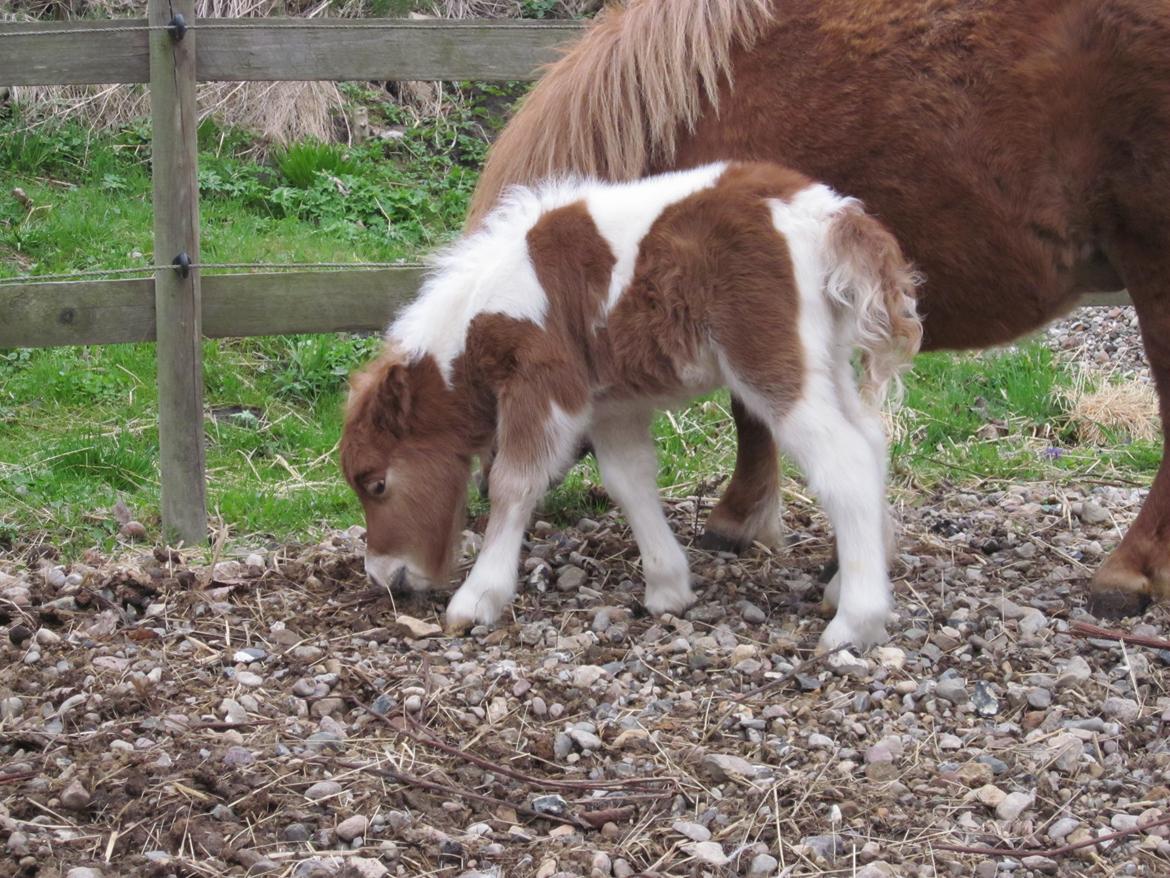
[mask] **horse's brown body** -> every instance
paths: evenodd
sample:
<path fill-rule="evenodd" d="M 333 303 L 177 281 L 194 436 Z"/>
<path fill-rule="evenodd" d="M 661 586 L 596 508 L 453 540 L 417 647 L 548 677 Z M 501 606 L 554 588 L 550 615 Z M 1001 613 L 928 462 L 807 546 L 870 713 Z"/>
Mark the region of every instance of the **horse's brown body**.
<path fill-rule="evenodd" d="M 1008 342 L 1074 307 L 1081 292 L 1128 288 L 1138 313 L 1166 424 L 1170 384 L 1170 3 L 1160 0 L 778 0 L 773 23 L 754 44 L 737 47 L 715 109 L 700 113 L 693 130 L 682 129 L 673 152 L 647 147 L 646 170 L 689 166 L 718 158 L 773 159 L 860 198 L 888 225 L 928 279 L 921 295 L 928 348 L 976 348 Z M 1139 610 L 1150 596 L 1170 599 L 1170 467 L 1164 460 L 1142 514 L 1094 580 L 1100 605 L 1119 611 Z M 776 494 L 775 450 L 766 432 L 739 411 L 740 457 L 734 479 L 708 524 L 708 530 L 739 544 L 752 537 L 743 524 Z M 507 177 L 524 177 L 542 162 L 561 171 L 582 163 L 581 155 L 542 156 L 540 137 L 527 137 L 527 167 L 495 150 L 477 203 L 484 203 Z M 501 143 L 515 149 L 537 120 L 523 110 Z"/>

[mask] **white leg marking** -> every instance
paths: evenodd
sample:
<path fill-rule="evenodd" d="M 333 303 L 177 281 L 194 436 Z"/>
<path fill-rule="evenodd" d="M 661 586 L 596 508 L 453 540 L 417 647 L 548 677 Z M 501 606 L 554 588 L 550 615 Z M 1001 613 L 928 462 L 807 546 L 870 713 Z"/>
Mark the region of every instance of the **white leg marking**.
<path fill-rule="evenodd" d="M 837 598 L 838 612 L 821 637 L 820 647 L 827 650 L 848 643 L 861 650 L 886 639 L 885 625 L 891 606 L 885 539 L 885 510 L 880 463 L 864 433 L 828 398 L 801 401 L 783 421 L 777 438 L 782 447 L 798 462 L 826 511 L 836 534 L 839 559 L 839 593 L 833 596 L 831 583 L 826 598 Z"/>
<path fill-rule="evenodd" d="M 467 579 L 451 598 L 446 610 L 446 621 L 448 629 L 459 629 L 476 623 L 489 624 L 496 622 L 515 595 L 519 557 L 524 531 L 536 505 L 554 475 L 562 469 L 571 458 L 588 417 L 587 411 L 570 415 L 552 403 L 545 425 L 546 441 L 537 459 L 519 459 L 514 449 L 500 447 L 492 464 L 490 480 L 491 510 L 483 547 Z"/>
<path fill-rule="evenodd" d="M 590 430 L 590 437 L 607 491 L 621 507 L 630 523 L 641 554 L 646 587 L 644 604 L 652 614 L 680 613 L 694 601 L 686 555 L 671 530 L 664 514 L 657 490 L 658 461 L 649 428 L 649 410 L 634 412 L 626 410 L 612 416 L 598 419 Z"/>

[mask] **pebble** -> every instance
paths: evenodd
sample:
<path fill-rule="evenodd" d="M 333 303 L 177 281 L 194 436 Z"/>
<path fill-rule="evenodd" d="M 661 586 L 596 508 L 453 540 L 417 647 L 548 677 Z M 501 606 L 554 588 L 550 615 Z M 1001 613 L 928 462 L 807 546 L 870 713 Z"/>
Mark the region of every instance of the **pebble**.
<path fill-rule="evenodd" d="M 725 866 L 731 862 L 731 858 L 724 852 L 722 845 L 716 842 L 705 841 L 703 842 L 692 842 L 683 845 L 683 849 L 698 860 L 710 866 L 719 867 Z"/>
<path fill-rule="evenodd" d="M 936 685 L 935 692 L 940 698 L 957 705 L 966 703 L 969 699 L 965 680 L 956 674 L 952 675 L 948 672 L 939 679 Z"/>
<path fill-rule="evenodd" d="M 592 732 L 576 729 L 568 731 L 569 735 L 573 740 L 582 750 L 587 751 L 600 750 L 603 745 L 602 739 Z"/>
<path fill-rule="evenodd" d="M 747 878 L 771 878 L 776 872 L 779 866 L 778 860 L 774 857 L 766 853 L 757 854 L 752 860 L 747 871 Z"/>
<path fill-rule="evenodd" d="M 1138 719 L 1140 714 L 1140 706 L 1136 700 L 1117 696 L 1108 696 L 1102 704 L 1102 710 L 1105 716 L 1123 723 L 1131 723 Z"/>
<path fill-rule="evenodd" d="M 996 807 L 996 814 L 999 819 L 1008 822 L 1014 821 L 1035 802 L 1035 795 L 1031 793 L 1017 792 L 1010 792 Z"/>
<path fill-rule="evenodd" d="M 95 869 L 87 867 L 72 867 L 66 874 L 66 878 L 102 878 L 102 873 Z"/>
<path fill-rule="evenodd" d="M 342 787 L 340 783 L 330 780 L 313 783 L 305 792 L 305 797 L 313 801 L 319 801 L 342 793 Z"/>
<path fill-rule="evenodd" d="M 341 840 L 348 842 L 352 842 L 357 838 L 362 837 L 367 833 L 369 822 L 367 817 L 359 815 L 355 815 L 343 821 L 336 826 L 334 831 Z"/>
<path fill-rule="evenodd" d="M 1070 817 L 1064 817 L 1058 819 L 1051 824 L 1047 831 L 1047 835 L 1053 842 L 1060 843 L 1064 841 L 1064 839 L 1081 825 L 1081 821 Z"/>
<path fill-rule="evenodd" d="M 679 820 L 674 823 L 672 828 L 678 833 L 695 842 L 705 842 L 711 840 L 711 833 L 708 828 L 700 824 L 692 822 Z"/>
<path fill-rule="evenodd" d="M 264 678 L 250 671 L 239 671 L 236 675 L 236 679 L 239 684 L 248 688 L 258 688 L 264 685 Z"/>
<path fill-rule="evenodd" d="M 298 822 L 287 824 L 282 833 L 283 838 L 288 842 L 297 843 L 307 842 L 311 837 L 311 832 L 305 824 Z"/>
<path fill-rule="evenodd" d="M 762 624 L 766 621 L 767 617 L 766 613 L 758 606 L 748 601 L 742 601 L 737 604 L 740 614 L 744 621 L 750 624 Z"/>
<path fill-rule="evenodd" d="M 985 717 L 993 717 L 998 714 L 1000 707 L 999 701 L 991 689 L 986 683 L 981 681 L 977 683 L 971 697 L 971 701 L 975 708 L 978 715 Z"/>
<path fill-rule="evenodd" d="M 71 810 L 80 811 L 89 807 L 91 800 L 91 794 L 81 782 L 75 777 L 60 794 L 60 799 L 63 806 Z"/>
<path fill-rule="evenodd" d="M 534 798 L 532 802 L 532 808 L 539 813 L 557 815 L 564 815 L 568 810 L 568 804 L 562 796 L 553 794 L 555 795 L 545 795 Z"/>
<path fill-rule="evenodd" d="M 1083 657 L 1077 655 L 1068 660 L 1056 677 L 1055 684 L 1057 690 L 1081 685 L 1089 680 L 1091 676 L 1091 668 Z"/>
<path fill-rule="evenodd" d="M 577 591 L 584 585 L 588 578 L 586 572 L 577 566 L 569 565 L 561 568 L 556 581 L 556 588 L 560 591 L 564 592 Z"/>

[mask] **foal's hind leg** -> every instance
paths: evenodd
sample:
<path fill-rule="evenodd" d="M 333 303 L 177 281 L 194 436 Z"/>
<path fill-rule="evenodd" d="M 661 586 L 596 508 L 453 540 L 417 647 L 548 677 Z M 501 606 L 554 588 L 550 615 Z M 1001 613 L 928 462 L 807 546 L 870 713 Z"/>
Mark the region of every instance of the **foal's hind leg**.
<path fill-rule="evenodd" d="M 590 432 L 593 447 L 607 491 L 623 510 L 631 526 L 640 551 L 646 587 L 644 604 L 652 614 L 679 613 L 693 602 L 688 562 L 665 517 L 657 490 L 658 461 L 650 430 L 650 410 L 601 414 L 596 418 Z"/>
<path fill-rule="evenodd" d="M 840 357 L 834 378 L 837 394 L 845 414 L 863 433 L 879 463 L 882 485 L 886 486 L 889 454 L 887 438 L 880 414 L 862 401 L 857 386 L 857 380 L 848 355 L 843 352 Z M 831 577 L 824 590 L 823 606 L 826 611 L 836 610 L 839 604 L 840 573 L 834 546 Z M 896 544 L 895 523 L 888 504 L 884 502 L 884 535 L 887 557 L 892 557 Z"/>
<path fill-rule="evenodd" d="M 737 431 L 737 452 L 734 472 L 718 503 L 708 518 L 698 545 L 708 550 L 743 552 L 755 541 L 777 549 L 784 542 L 781 524 L 782 501 L 780 490 L 778 452 L 769 427 L 754 416 L 734 395 L 731 402 Z"/>
<path fill-rule="evenodd" d="M 840 407 L 831 381 L 810 379 L 803 396 L 790 410 L 780 415 L 764 392 L 754 393 L 747 387 L 743 396 L 762 418 L 772 415 L 778 444 L 799 465 L 827 513 L 836 535 L 840 564 L 840 606 L 820 639 L 819 649 L 826 650 L 847 644 L 863 649 L 886 639 L 885 626 L 891 605 L 887 565 L 885 526 L 886 515 L 881 460 L 868 436 Z"/>

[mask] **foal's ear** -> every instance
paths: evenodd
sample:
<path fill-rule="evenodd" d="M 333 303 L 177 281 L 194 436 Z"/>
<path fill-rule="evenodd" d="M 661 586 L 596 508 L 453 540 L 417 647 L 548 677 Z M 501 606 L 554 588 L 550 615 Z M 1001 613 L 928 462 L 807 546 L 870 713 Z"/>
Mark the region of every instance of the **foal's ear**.
<path fill-rule="evenodd" d="M 381 428 L 395 435 L 400 435 L 405 431 L 412 403 L 409 375 L 407 366 L 400 362 L 394 362 L 387 365 L 381 376 L 377 387 L 375 417 Z"/>
<path fill-rule="evenodd" d="M 405 431 L 411 408 L 411 392 L 408 367 L 400 361 L 391 360 L 376 363 L 368 369 L 355 375 L 351 381 L 350 408 L 360 408 L 377 429 L 399 436 Z"/>

